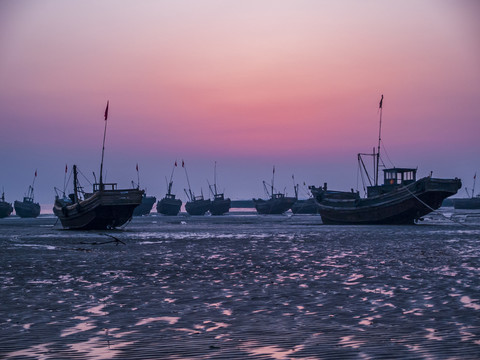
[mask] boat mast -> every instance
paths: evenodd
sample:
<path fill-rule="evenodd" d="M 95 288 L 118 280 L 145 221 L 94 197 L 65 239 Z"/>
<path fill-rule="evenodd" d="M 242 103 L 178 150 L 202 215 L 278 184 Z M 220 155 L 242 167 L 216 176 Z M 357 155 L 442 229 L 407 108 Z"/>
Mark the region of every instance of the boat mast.
<path fill-rule="evenodd" d="M 78 179 L 77 166 L 75 165 L 73 165 L 73 178 L 74 196 L 74 202 L 77 203 L 78 201 Z"/>
<path fill-rule="evenodd" d="M 474 176 L 474 181 L 472 191 L 472 199 L 474 196 L 475 187 L 476 179 L 476 172 Z"/>
<path fill-rule="evenodd" d="M 182 167 L 184 168 L 187 180 L 187 183 L 189 187 L 190 199 L 193 201 L 194 198 L 193 193 L 192 193 L 190 184 L 188 175 L 183 159 L 182 161 Z"/>
<path fill-rule="evenodd" d="M 273 199 L 274 193 L 274 182 L 275 170 L 275 166 L 273 166 L 272 180 L 271 189 L 271 195 Z"/>
<path fill-rule="evenodd" d="M 177 161 L 175 160 L 174 166 L 173 166 L 171 174 L 170 181 L 167 185 L 168 194 L 170 195 L 171 194 L 171 190 L 173 183 L 173 177 L 174 171 L 177 166 Z"/>
<path fill-rule="evenodd" d="M 214 186 L 215 194 L 213 195 L 217 195 L 217 191 L 216 176 L 216 166 L 217 162 L 215 160 L 214 165 Z"/>
<path fill-rule="evenodd" d="M 105 123 L 103 141 L 102 150 L 102 154 L 100 172 L 100 189 L 98 190 L 103 190 L 103 167 L 104 155 L 105 143 L 107 126 L 108 110 L 109 106 L 109 102 L 107 99 L 107 103 L 104 115 L 104 119 Z"/>
<path fill-rule="evenodd" d="M 383 100 L 383 95 L 382 93 L 381 98 L 379 105 L 380 113 L 379 128 L 378 145 L 376 157 L 376 163 L 375 182 L 375 186 L 378 186 L 379 168 L 380 157 L 381 139 L 381 130 L 382 120 Z"/>

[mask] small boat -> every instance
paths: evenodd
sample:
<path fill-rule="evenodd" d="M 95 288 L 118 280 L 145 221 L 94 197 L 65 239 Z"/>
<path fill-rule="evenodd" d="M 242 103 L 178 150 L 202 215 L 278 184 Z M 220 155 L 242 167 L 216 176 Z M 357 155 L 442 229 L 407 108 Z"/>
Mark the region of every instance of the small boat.
<path fill-rule="evenodd" d="M 68 229 L 85 230 L 93 229 L 97 230 L 112 229 L 123 225 L 132 218 L 134 209 L 141 204 L 143 194 L 143 190 L 135 189 L 118 189 L 116 183 L 103 183 L 103 164 L 108 112 L 108 101 L 105 113 L 105 127 L 103 140 L 102 159 L 100 169 L 100 181 L 93 184 L 93 191 L 89 193 L 84 192 L 78 181 L 78 173 L 76 165 L 73 166 L 73 194 L 70 194 L 68 198 L 62 197 L 56 197 L 53 209 L 54 214 L 60 219 L 63 227 Z"/>
<path fill-rule="evenodd" d="M 187 171 L 183 159 L 182 161 L 182 166 L 185 170 L 186 178 L 187 176 L 187 181 L 189 188 L 188 192 L 184 188 L 185 193 L 187 196 L 188 200 L 185 205 L 186 212 L 190 215 L 204 215 L 210 208 L 211 203 L 210 199 L 204 199 L 203 192 L 200 196 L 195 196 L 191 189 Z"/>
<path fill-rule="evenodd" d="M 175 161 L 172 171 L 171 175 L 170 180 L 167 185 L 167 192 L 164 198 L 157 202 L 157 212 L 164 215 L 171 216 L 177 216 L 180 211 L 182 203 L 181 199 L 176 199 L 174 194 L 171 193 L 173 184 L 173 177 L 174 171 L 177 166 L 177 161 Z"/>
<path fill-rule="evenodd" d="M 133 216 L 142 216 L 147 215 L 151 212 L 152 208 L 156 201 L 156 197 L 154 196 L 147 196 L 146 194 L 146 190 L 144 190 L 144 194 L 142 196 L 142 200 L 140 205 L 139 205 L 134 209 Z M 137 181 L 136 188 L 140 190 L 139 173 L 139 168 L 137 163 L 136 167 L 137 175 Z M 134 181 L 132 181 L 132 188 L 135 187 Z"/>
<path fill-rule="evenodd" d="M 211 202 L 209 212 L 210 210 L 211 215 L 222 215 L 229 212 L 231 206 L 231 202 L 230 198 L 225 198 L 223 193 L 217 193 L 216 174 L 216 163 L 215 161 L 214 172 L 214 182 L 213 186 L 209 185 L 210 190 L 214 198 Z"/>
<path fill-rule="evenodd" d="M 37 172 L 36 170 L 33 182 L 29 187 L 26 195 L 24 196 L 23 201 L 15 201 L 14 206 L 16 215 L 23 218 L 35 218 L 39 216 L 41 208 L 39 203 L 34 203 L 34 186 L 35 180 L 37 176 Z"/>
<path fill-rule="evenodd" d="M 383 94 L 380 103 L 380 126 L 377 153 L 374 147 L 373 154 L 358 154 L 358 160 L 359 166 L 365 174 L 369 182 L 366 197 L 361 199 L 359 192 L 332 191 L 327 189 L 327 184 L 319 188 L 311 186 L 311 191 L 318 203 L 320 215 L 324 224 L 412 224 L 441 206 L 444 199 L 456 193 L 461 186 L 461 179 L 440 179 L 429 176 L 416 180 L 417 169 L 411 168 L 401 168 L 393 167 L 384 169 L 384 185 L 378 185 L 379 162 L 380 164 L 381 127 Z M 373 183 L 365 166 L 362 156 L 372 156 L 374 160 L 374 172 Z"/>
<path fill-rule="evenodd" d="M 293 214 L 318 214 L 318 205 L 316 201 L 312 196 L 307 199 L 298 200 L 298 196 L 299 188 L 299 184 L 295 184 L 294 176 L 292 174 L 292 178 L 294 183 L 294 188 L 295 196 L 296 200 L 294 204 L 292 205 L 291 210 Z M 304 185 L 305 187 L 305 182 Z M 311 192 L 310 195 L 311 196 Z"/>
<path fill-rule="evenodd" d="M 0 218 L 8 217 L 12 212 L 13 210 L 11 203 L 6 202 L 5 199 L 4 191 L 2 191 L 2 195 L 0 199 Z"/>
<path fill-rule="evenodd" d="M 263 182 L 265 193 L 271 197 L 267 200 L 261 199 L 253 199 L 254 204 L 256 211 L 260 214 L 282 214 L 290 209 L 297 199 L 294 197 L 288 197 L 284 194 L 277 192 L 275 194 L 274 183 L 275 167 L 273 167 L 273 174 L 270 194 L 265 181 Z"/>
<path fill-rule="evenodd" d="M 474 192 L 475 192 L 476 174 L 475 172 L 473 186 L 471 196 L 470 195 L 467 188 L 465 188 L 469 197 L 465 198 L 458 198 L 452 199 L 454 208 L 457 209 L 480 209 L 480 194 L 475 195 Z"/>

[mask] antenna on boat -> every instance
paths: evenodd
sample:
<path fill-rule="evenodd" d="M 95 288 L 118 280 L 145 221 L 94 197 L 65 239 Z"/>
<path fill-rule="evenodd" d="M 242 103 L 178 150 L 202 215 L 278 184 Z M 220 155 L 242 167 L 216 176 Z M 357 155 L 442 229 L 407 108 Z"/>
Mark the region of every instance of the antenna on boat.
<path fill-rule="evenodd" d="M 299 186 L 300 185 L 296 184 L 295 185 L 294 174 L 292 174 L 292 179 L 294 187 L 295 197 L 297 200 L 298 198 L 298 190 Z"/>
<path fill-rule="evenodd" d="M 378 186 L 379 168 L 380 157 L 381 141 L 381 132 L 382 120 L 383 100 L 383 95 L 382 93 L 381 98 L 381 99 L 379 103 L 380 116 L 379 123 L 379 127 L 378 146 L 376 156 L 376 163 L 375 182 L 375 186 Z"/>
<path fill-rule="evenodd" d="M 141 188 L 140 187 L 139 178 L 139 170 L 138 163 L 136 164 L 137 180 L 137 189 Z"/>
<path fill-rule="evenodd" d="M 472 199 L 474 196 L 475 189 L 476 177 L 476 172 L 474 176 L 473 180 L 474 179 L 472 191 Z"/>
<path fill-rule="evenodd" d="M 109 102 L 107 99 L 107 103 L 104 115 L 104 119 L 105 123 L 103 141 L 102 150 L 102 154 L 100 172 L 100 190 L 103 190 L 103 167 L 104 155 L 105 143 L 107 126 L 108 112 L 109 106 Z"/>

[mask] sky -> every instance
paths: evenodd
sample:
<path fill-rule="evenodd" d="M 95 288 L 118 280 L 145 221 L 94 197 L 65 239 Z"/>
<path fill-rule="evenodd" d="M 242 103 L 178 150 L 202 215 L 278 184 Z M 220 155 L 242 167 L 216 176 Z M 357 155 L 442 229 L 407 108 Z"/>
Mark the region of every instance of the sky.
<path fill-rule="evenodd" d="M 277 190 L 293 195 L 293 182 L 314 186 L 327 182 L 330 189 L 346 190 L 363 188 L 358 176 L 357 152 L 369 153 L 378 143 L 380 96 L 384 95 L 382 118 L 382 157 L 387 166 L 418 168 L 418 175 L 462 179 L 465 187 L 472 188 L 474 172 L 480 173 L 480 22 L 480 2 L 472 0 L 406 0 L 402 1 L 242 0 L 150 0 L 90 0 L 74 1 L 52 0 L 0 0 L 0 184 L 8 201 L 21 199 L 37 173 L 34 198 L 42 204 L 53 204 L 55 186 L 63 190 L 65 167 L 76 164 L 87 179 L 79 179 L 88 190 L 100 167 L 106 101 L 109 101 L 104 167 L 106 180 L 125 188 L 137 180 L 136 163 L 142 188 L 161 199 L 175 161 L 184 160 L 193 192 L 207 195 L 217 161 L 217 184 L 232 200 L 265 197 L 262 181 L 271 182 L 273 165 Z M 185 201 L 184 188 L 188 188 L 184 168 L 175 168 L 173 190 Z"/>

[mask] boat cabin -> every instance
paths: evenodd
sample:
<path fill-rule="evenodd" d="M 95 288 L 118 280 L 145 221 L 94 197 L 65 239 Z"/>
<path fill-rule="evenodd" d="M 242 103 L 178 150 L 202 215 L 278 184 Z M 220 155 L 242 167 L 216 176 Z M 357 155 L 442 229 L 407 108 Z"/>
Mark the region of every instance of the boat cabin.
<path fill-rule="evenodd" d="M 367 187 L 367 197 L 375 196 L 387 193 L 392 191 L 396 188 L 400 186 L 405 186 L 412 183 L 416 181 L 416 175 L 417 169 L 409 168 L 391 168 L 387 169 L 384 169 L 384 184 L 377 186 L 371 186 Z"/>
<path fill-rule="evenodd" d="M 116 190 L 117 188 L 117 183 L 105 183 L 99 184 L 101 183 L 96 183 L 94 184 L 93 185 L 93 190 L 94 192 L 102 190 Z"/>

